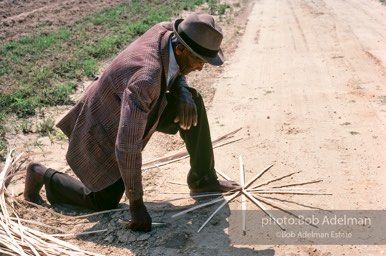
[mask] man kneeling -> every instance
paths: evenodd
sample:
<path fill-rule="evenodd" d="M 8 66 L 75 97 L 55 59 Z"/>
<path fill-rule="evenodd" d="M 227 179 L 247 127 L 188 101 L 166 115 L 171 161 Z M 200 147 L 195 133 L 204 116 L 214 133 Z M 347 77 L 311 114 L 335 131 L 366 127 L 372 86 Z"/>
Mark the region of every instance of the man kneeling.
<path fill-rule="evenodd" d="M 152 221 L 143 202 L 143 195 L 141 169 L 142 163 L 142 151 L 155 131 L 173 134 L 179 132 L 186 145 L 190 158 L 191 167 L 186 180 L 191 192 L 224 192 L 239 187 L 235 182 L 218 180 L 214 166 L 214 158 L 209 126 L 204 104 L 200 94 L 188 86 L 185 76 L 193 71 L 201 71 L 206 63 L 218 66 L 223 64 L 224 57 L 220 47 L 223 36 L 220 28 L 216 25 L 212 16 L 205 14 L 193 13 L 185 19 L 178 19 L 173 22 L 162 22 L 154 26 L 120 53 L 101 76 L 88 87 L 79 101 L 57 125 L 69 137 L 69 146 L 66 157 L 68 163 L 80 181 L 65 174 L 46 167 L 38 163 L 32 163 L 28 166 L 24 194 L 26 200 L 34 202 L 41 200 L 39 193 L 44 184 L 49 203 L 63 203 L 76 205 L 98 211 L 116 208 L 124 192 L 129 199 L 131 218 L 130 229 L 142 231 L 150 231 Z"/>

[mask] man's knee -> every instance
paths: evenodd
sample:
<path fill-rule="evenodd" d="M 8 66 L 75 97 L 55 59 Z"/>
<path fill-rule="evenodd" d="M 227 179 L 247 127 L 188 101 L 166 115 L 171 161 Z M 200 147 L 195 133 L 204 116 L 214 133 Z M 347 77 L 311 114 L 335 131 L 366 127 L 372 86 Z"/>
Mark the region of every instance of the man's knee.
<path fill-rule="evenodd" d="M 94 210 L 99 211 L 110 210 L 118 208 L 119 203 L 123 195 L 125 189 L 124 184 L 122 178 L 115 182 L 115 183 L 101 191 L 93 193 L 93 204 L 95 208 Z"/>

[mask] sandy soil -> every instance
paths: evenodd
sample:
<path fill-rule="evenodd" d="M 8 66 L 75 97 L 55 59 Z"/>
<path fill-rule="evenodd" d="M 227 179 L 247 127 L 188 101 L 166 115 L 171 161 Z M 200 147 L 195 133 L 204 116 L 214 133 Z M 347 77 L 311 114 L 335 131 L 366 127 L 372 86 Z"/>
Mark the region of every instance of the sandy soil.
<path fill-rule="evenodd" d="M 224 131 L 244 127 L 244 137 L 249 139 L 225 149 L 217 150 L 217 166 L 237 179 L 238 161 L 230 156 L 242 155 L 251 175 L 271 163 L 275 163 L 273 173 L 282 175 L 294 171 L 301 171 L 304 179 L 323 178 L 322 186 L 332 193 L 332 197 L 309 196 L 301 198 L 302 202 L 320 206 L 326 209 L 384 209 L 386 158 L 385 144 L 386 106 L 384 99 L 386 92 L 386 34 L 384 28 L 386 24 L 386 8 L 377 1 L 338 1 L 328 0 L 320 1 L 306 0 L 284 1 L 257 1 L 249 17 L 247 28 L 238 48 L 218 82 L 216 94 L 210 113 L 213 134 L 217 135 Z M 274 246 L 275 255 L 382 255 L 385 247 L 357 246 Z M 254 247 L 259 250 L 266 247 Z"/>
<path fill-rule="evenodd" d="M 202 73 L 189 76 L 190 82 L 204 93 L 207 103 L 211 102 L 208 114 L 211 122 L 212 137 L 216 138 L 240 127 L 244 128 L 235 136 L 243 140 L 215 150 L 217 168 L 235 180 L 239 180 L 239 154 L 244 160 L 247 181 L 267 165 L 274 163 L 274 167 L 263 177 L 267 179 L 277 177 L 296 171 L 303 171 L 300 175 L 294 177 L 292 181 L 323 179 L 317 186 L 327 190 L 332 196 L 287 196 L 281 197 L 324 209 L 365 210 L 386 209 L 383 197 L 385 193 L 386 149 L 386 31 L 386 7 L 375 0 L 364 1 L 306 0 L 254 1 L 249 13 L 244 11 L 229 15 L 221 21 L 226 33 L 225 47 L 230 56 L 222 69 L 208 68 Z M 155 227 L 151 233 L 144 235 L 126 230 L 119 220 L 128 220 L 127 212 L 117 212 L 89 219 L 89 223 L 74 225 L 69 232 L 108 229 L 107 234 L 84 236 L 67 240 L 86 249 L 106 254 L 141 255 L 383 255 L 386 246 L 375 246 L 257 245 L 253 244 L 243 245 L 234 244 L 228 236 L 232 230 L 228 221 L 232 211 L 240 208 L 240 199 L 236 200 L 217 214 L 204 230 L 197 234 L 198 229 L 216 207 L 210 207 L 172 220 L 171 215 L 196 202 L 184 194 L 166 194 L 170 192 L 188 192 L 187 186 L 168 183 L 172 181 L 184 183 L 189 166 L 188 159 L 144 172 L 145 198 L 149 210 L 155 222 L 167 222 L 167 226 Z M 44 151 L 44 163 L 65 172 L 70 172 L 64 161 L 65 143 L 53 143 L 44 138 L 39 140 Z M 157 134 L 143 153 L 146 161 L 182 146 L 181 140 Z M 32 137 L 21 138 L 16 136 L 12 143 L 22 151 Z M 78 209 L 54 207 L 68 214 L 80 213 Z M 59 119 L 66 109 L 56 108 L 56 113 Z M 31 211 L 25 211 L 24 218 L 33 218 Z M 14 185 L 20 191 L 23 179 Z M 128 206 L 123 198 L 122 209 Z M 244 19 L 248 20 L 244 32 Z M 251 203 L 247 208 L 256 209 Z M 243 7 L 250 6 L 243 1 Z M 238 41 L 236 50 L 232 53 Z"/>

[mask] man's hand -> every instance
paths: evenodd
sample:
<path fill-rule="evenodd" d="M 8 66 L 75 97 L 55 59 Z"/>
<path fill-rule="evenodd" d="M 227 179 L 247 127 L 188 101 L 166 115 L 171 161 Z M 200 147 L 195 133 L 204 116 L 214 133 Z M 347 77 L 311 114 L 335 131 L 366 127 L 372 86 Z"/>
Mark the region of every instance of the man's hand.
<path fill-rule="evenodd" d="M 180 127 L 185 130 L 189 130 L 192 126 L 196 126 L 197 124 L 197 114 L 196 105 L 193 103 L 181 103 L 177 105 L 177 115 L 175 119 L 174 120 L 175 123 L 179 123 Z"/>
<path fill-rule="evenodd" d="M 152 224 L 152 220 L 149 214 L 148 213 L 146 208 L 143 202 L 142 198 L 134 201 L 130 201 L 130 205 L 131 221 L 128 227 L 133 230 L 136 231 L 141 231 L 148 232 L 151 230 Z"/>

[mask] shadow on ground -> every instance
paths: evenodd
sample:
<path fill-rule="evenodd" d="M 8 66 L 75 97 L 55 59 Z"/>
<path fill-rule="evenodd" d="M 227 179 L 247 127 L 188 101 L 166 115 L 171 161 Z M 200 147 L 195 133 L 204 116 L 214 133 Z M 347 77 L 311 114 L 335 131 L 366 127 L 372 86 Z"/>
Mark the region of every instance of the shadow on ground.
<path fill-rule="evenodd" d="M 188 213 L 177 218 L 171 218 L 172 215 L 187 208 L 186 206 L 182 207 L 176 206 L 169 203 L 145 203 L 154 222 L 162 222 L 166 225 L 153 226 L 152 231 L 148 233 L 136 232 L 127 229 L 126 224 L 129 220 L 130 216 L 126 210 L 89 217 L 88 221 L 94 225 L 84 231 L 91 231 L 107 229 L 107 232 L 88 235 L 77 236 L 77 239 L 92 242 L 104 246 L 115 247 L 120 249 L 125 248 L 137 255 L 149 255 L 153 256 L 164 255 L 212 255 L 228 255 L 237 256 L 258 255 L 271 256 L 276 254 L 271 245 L 263 249 L 259 246 L 260 251 L 253 249 L 253 245 L 248 246 L 252 248 L 239 248 L 234 245 L 225 231 L 229 226 L 227 219 L 230 215 L 230 211 L 229 207 L 225 207 L 219 211 L 200 233 L 196 232 L 216 208 L 216 205 L 204 208 Z M 124 204 L 120 204 L 119 208 L 128 209 L 128 205 Z M 59 206 L 62 212 L 66 213 L 66 208 Z M 75 212 L 71 208 L 71 215 Z"/>

